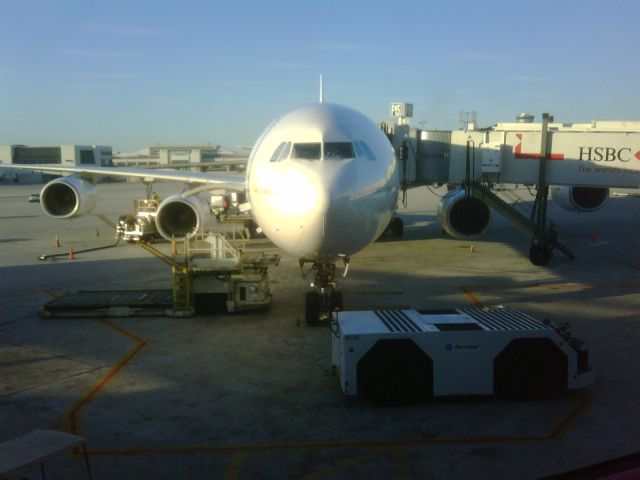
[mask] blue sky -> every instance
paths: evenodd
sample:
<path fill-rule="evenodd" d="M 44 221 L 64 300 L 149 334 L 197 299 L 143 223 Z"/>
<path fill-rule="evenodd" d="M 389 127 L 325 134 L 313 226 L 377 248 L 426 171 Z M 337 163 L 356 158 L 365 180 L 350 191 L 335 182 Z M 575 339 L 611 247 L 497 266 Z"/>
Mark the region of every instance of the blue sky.
<path fill-rule="evenodd" d="M 126 1 L 0 0 L 0 144 L 54 145 L 68 143 L 106 144 L 124 152 L 157 143 L 218 143 L 229 146 L 250 145 L 273 118 L 293 107 L 318 100 L 318 74 L 324 73 L 325 100 L 353 106 L 377 122 L 388 117 L 389 102 L 403 100 L 414 103 L 414 126 L 425 121 L 427 128 L 457 128 L 459 111 L 477 111 L 480 125 L 512 120 L 520 111 L 553 113 L 560 122 L 584 122 L 596 119 L 640 119 L 639 81 L 640 75 L 640 4 L 637 0 L 433 1 L 182 1 Z"/>

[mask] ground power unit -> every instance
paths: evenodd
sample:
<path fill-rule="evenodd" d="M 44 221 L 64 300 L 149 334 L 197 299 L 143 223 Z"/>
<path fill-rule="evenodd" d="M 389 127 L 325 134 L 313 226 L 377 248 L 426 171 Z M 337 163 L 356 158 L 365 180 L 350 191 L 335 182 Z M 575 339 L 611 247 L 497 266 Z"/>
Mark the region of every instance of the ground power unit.
<path fill-rule="evenodd" d="M 337 370 L 343 393 L 348 396 L 359 395 L 378 403 L 395 404 L 419 401 L 438 396 L 499 395 L 516 399 L 537 399 L 550 397 L 566 389 L 576 389 L 592 384 L 594 377 L 588 361 L 588 352 L 584 343 L 571 336 L 567 325 L 555 325 L 548 321 L 539 321 L 515 309 L 502 307 L 447 310 L 384 310 L 335 312 L 332 319 L 332 361 Z"/>

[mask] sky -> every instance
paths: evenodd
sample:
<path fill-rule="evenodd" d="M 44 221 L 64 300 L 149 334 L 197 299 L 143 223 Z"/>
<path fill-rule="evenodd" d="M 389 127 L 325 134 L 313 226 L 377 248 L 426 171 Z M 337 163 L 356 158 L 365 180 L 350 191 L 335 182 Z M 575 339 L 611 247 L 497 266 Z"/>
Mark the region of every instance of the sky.
<path fill-rule="evenodd" d="M 404 100 L 414 104 L 413 126 L 437 129 L 458 129 L 459 111 L 476 111 L 480 126 L 513 120 L 520 111 L 532 112 L 538 121 L 546 111 L 562 122 L 588 122 L 595 119 L 640 120 L 640 2 L 636 0 L 389 1 L 331 0 L 260 1 L 78 0 L 0 0 L 0 145 L 19 144 L 38 146 L 69 144 L 113 145 L 114 151 L 131 151 L 155 144 L 221 144 L 228 147 L 251 146 L 271 120 L 296 107 L 318 100 L 319 75 L 323 73 L 325 101 L 344 104 L 361 111 L 376 123 L 389 118 L 389 103 Z"/>

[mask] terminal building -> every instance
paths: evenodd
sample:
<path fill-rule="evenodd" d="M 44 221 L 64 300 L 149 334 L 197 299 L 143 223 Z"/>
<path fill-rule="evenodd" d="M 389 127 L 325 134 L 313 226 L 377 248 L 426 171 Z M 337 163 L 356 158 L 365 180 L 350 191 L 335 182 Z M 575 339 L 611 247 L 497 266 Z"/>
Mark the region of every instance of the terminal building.
<path fill-rule="evenodd" d="M 211 163 L 221 160 L 240 158 L 236 152 L 218 145 L 210 145 L 157 145 L 144 148 L 135 152 L 118 152 L 113 155 L 113 166 L 122 167 L 133 167 L 164 166 L 192 164 Z"/>
<path fill-rule="evenodd" d="M 247 158 L 231 150 L 218 145 L 157 145 L 144 148 L 134 152 L 113 152 L 111 146 L 91 145 L 70 145 L 33 147 L 22 145 L 0 146 L 0 163 L 7 164 L 28 164 L 39 165 L 43 164 L 56 165 L 81 166 L 85 165 L 112 167 L 169 167 L 189 164 L 200 165 L 209 163 L 213 164 L 218 161 Z M 51 180 L 54 176 L 37 172 L 10 170 L 2 170 L 0 174 L 0 181 L 11 183 L 41 183 Z"/>
<path fill-rule="evenodd" d="M 0 146 L 0 163 L 7 164 L 29 164 L 38 165 L 42 164 L 76 166 L 88 165 L 97 166 L 112 166 L 112 147 L 101 145 L 70 145 L 35 147 L 20 145 Z M 41 183 L 48 180 L 52 175 L 35 172 L 11 170 L 3 170 L 0 174 L 5 182 L 18 183 Z"/>

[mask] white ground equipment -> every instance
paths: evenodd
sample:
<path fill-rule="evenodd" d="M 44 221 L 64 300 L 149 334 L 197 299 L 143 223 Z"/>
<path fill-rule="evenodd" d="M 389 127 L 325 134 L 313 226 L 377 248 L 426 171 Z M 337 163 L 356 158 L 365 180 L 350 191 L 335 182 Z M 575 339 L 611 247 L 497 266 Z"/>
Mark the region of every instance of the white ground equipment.
<path fill-rule="evenodd" d="M 567 325 L 557 326 L 547 321 L 541 322 L 517 310 L 509 308 L 476 308 L 470 309 L 431 311 L 403 310 L 347 311 L 333 314 L 332 361 L 337 370 L 343 393 L 348 396 L 360 395 L 377 403 L 398 404 L 418 401 L 437 396 L 470 395 L 499 395 L 517 399 L 535 399 L 549 397 L 567 388 L 576 389 L 591 384 L 594 378 L 588 363 L 588 353 L 583 343 L 570 335 Z"/>
<path fill-rule="evenodd" d="M 152 240 L 159 237 L 155 222 L 159 203 L 157 199 L 134 199 L 134 213 L 120 216 L 116 228 L 118 236 L 129 243 Z"/>
<path fill-rule="evenodd" d="M 202 312 L 214 312 L 224 304 L 226 311 L 230 313 L 264 307 L 271 302 L 272 295 L 267 267 L 279 264 L 280 255 L 261 252 L 252 252 L 234 245 L 219 233 L 197 234 L 188 241 L 188 251 L 185 256 L 186 266 L 196 309 Z"/>

